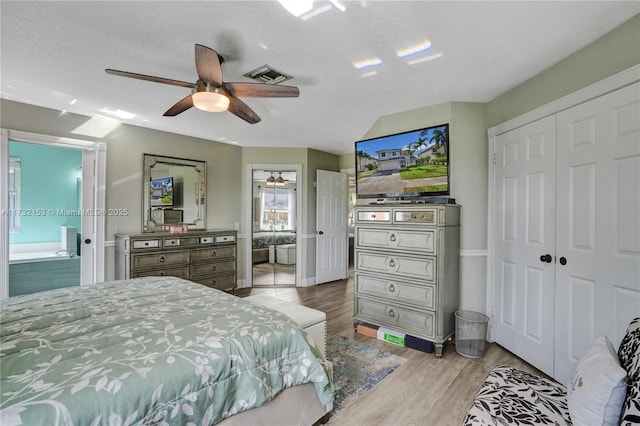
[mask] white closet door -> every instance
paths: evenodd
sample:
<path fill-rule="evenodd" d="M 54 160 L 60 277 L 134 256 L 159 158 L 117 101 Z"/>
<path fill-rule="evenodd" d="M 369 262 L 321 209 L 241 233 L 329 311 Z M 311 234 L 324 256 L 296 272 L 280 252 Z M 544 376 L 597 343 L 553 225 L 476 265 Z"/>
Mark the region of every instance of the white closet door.
<path fill-rule="evenodd" d="M 541 256 L 549 254 L 553 259 L 555 232 L 555 153 L 556 136 L 555 117 L 548 117 L 498 136 L 496 140 L 495 193 L 496 228 L 494 270 L 495 274 L 494 308 L 495 312 L 493 334 L 496 342 L 548 374 L 553 374 L 554 338 L 554 263 L 541 260 Z"/>
<path fill-rule="evenodd" d="M 558 139 L 557 160 L 557 173 L 556 300 L 555 320 L 556 324 L 555 367 L 554 378 L 566 384 L 577 359 L 592 340 L 602 334 L 607 334 L 616 349 L 630 320 L 640 314 L 640 106 L 639 102 L 640 84 L 636 83 L 557 114 Z"/>

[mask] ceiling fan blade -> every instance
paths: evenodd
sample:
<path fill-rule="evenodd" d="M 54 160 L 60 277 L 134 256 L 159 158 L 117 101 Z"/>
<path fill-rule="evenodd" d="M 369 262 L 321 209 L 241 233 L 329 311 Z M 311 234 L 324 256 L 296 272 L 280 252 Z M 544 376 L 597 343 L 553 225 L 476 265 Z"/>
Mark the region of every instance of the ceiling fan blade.
<path fill-rule="evenodd" d="M 299 88 L 292 86 L 284 86 L 259 83 L 231 82 L 225 83 L 225 87 L 232 95 L 242 97 L 299 97 Z"/>
<path fill-rule="evenodd" d="M 187 110 L 193 106 L 193 100 L 191 94 L 176 103 L 163 114 L 163 116 L 175 116 Z"/>
<path fill-rule="evenodd" d="M 196 43 L 195 48 L 195 59 L 197 72 L 200 79 L 201 80 L 208 83 L 213 83 L 218 86 L 223 85 L 222 72 L 219 56 L 216 51 L 208 47 Z"/>
<path fill-rule="evenodd" d="M 235 96 L 230 96 L 230 103 L 228 111 L 234 114 L 240 118 L 251 124 L 254 124 L 262 120 L 248 105 L 247 105 Z"/>
<path fill-rule="evenodd" d="M 119 76 L 133 78 L 148 81 L 166 84 L 188 88 L 195 88 L 197 85 L 193 83 L 170 79 L 152 76 L 147 75 L 112 69 L 105 69 L 106 73 Z"/>

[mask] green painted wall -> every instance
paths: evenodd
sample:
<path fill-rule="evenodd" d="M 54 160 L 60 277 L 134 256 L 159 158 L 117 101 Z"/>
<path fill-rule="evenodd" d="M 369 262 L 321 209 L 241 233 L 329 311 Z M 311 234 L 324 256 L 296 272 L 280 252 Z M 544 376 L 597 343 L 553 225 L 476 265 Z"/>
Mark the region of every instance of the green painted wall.
<path fill-rule="evenodd" d="M 521 84 L 489 102 L 487 106 L 487 127 L 491 127 L 523 114 L 545 104 L 630 68 L 635 65 L 640 64 L 640 13 L 589 45 Z"/>
<path fill-rule="evenodd" d="M 79 186 L 78 178 L 82 165 L 82 152 L 77 150 L 10 141 L 9 146 L 9 153 L 11 157 L 18 157 L 21 161 L 20 184 L 20 211 L 27 213 L 37 211 L 43 215 L 21 215 L 20 220 L 20 232 L 10 234 L 10 243 L 16 244 L 20 243 L 53 242 L 60 241 L 60 226 L 76 226 L 80 232 L 81 217 L 64 214 L 60 214 L 59 209 L 70 210 L 80 209 Z"/>

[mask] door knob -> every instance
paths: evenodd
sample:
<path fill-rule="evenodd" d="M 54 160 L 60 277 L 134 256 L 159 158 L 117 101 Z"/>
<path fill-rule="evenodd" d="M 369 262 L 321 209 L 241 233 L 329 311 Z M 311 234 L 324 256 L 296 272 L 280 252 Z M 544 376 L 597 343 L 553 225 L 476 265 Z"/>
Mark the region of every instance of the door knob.
<path fill-rule="evenodd" d="M 91 239 L 88 238 L 84 240 L 85 245 L 86 244 L 90 244 L 91 243 Z"/>
<path fill-rule="evenodd" d="M 562 266 L 563 264 L 563 266 L 567 264 L 567 259 L 564 257 L 560 257 L 559 261 Z"/>
<path fill-rule="evenodd" d="M 552 256 L 550 254 L 540 255 L 540 259 L 542 262 L 551 263 L 552 261 Z"/>
<path fill-rule="evenodd" d="M 323 235 L 323 231 L 318 231 L 319 236 L 320 235 Z"/>

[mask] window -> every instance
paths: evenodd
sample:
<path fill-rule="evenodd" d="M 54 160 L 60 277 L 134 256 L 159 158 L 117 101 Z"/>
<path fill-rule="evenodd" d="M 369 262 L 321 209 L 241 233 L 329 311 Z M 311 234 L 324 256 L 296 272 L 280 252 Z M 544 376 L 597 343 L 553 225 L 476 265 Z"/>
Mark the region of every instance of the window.
<path fill-rule="evenodd" d="M 293 230 L 295 213 L 293 207 L 295 200 L 292 192 L 288 189 L 275 189 L 273 190 L 267 190 L 262 193 L 262 213 L 260 229 L 264 231 L 269 230 Z"/>
<path fill-rule="evenodd" d="M 20 215 L 16 213 L 20 207 L 20 158 L 14 157 L 10 157 L 9 160 L 8 192 L 9 200 L 8 207 L 10 214 L 8 215 L 9 227 L 9 232 L 20 232 Z"/>

